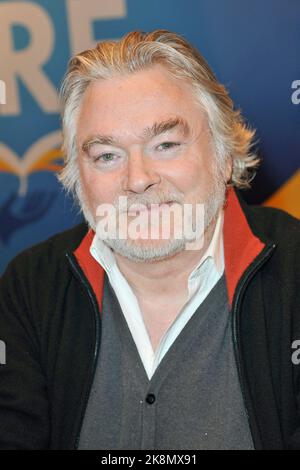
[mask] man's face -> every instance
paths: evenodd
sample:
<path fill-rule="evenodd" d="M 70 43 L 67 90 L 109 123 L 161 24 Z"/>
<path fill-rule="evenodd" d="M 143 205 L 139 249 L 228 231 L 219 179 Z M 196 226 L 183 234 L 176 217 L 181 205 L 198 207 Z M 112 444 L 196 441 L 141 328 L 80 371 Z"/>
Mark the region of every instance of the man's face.
<path fill-rule="evenodd" d="M 95 228 L 96 212 L 99 205 L 109 203 L 118 208 L 118 196 L 127 196 L 129 205 L 142 204 L 177 203 L 177 205 L 203 203 L 206 208 L 206 226 L 210 223 L 224 198 L 224 181 L 227 176 L 216 177 L 213 144 L 206 117 L 196 101 L 189 84 L 182 80 L 174 79 L 163 66 L 156 65 L 150 69 L 125 76 L 95 82 L 89 85 L 83 97 L 78 119 L 77 134 L 78 159 L 83 208 L 87 219 Z M 177 240 L 172 236 L 167 240 L 160 238 L 154 241 L 148 239 L 106 240 L 107 244 L 121 254 L 137 261 L 160 259 L 184 249 L 185 240 Z M 160 218 L 162 214 L 162 206 L 158 210 Z M 130 219 L 134 213 L 126 212 Z M 136 211 L 135 216 L 142 214 Z"/>

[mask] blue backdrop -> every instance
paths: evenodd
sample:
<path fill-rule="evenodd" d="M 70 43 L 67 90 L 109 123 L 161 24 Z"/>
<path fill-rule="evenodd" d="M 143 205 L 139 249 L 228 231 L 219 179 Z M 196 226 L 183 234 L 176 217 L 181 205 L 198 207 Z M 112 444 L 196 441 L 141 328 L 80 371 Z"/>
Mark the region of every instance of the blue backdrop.
<path fill-rule="evenodd" d="M 257 129 L 259 153 L 264 161 L 251 191 L 245 194 L 249 202 L 262 202 L 294 174 L 299 166 L 300 131 L 300 0 L 292 0 L 136 0 L 63 0 L 1 1 L 0 2 L 0 274 L 12 257 L 24 248 L 80 221 L 76 207 L 64 195 L 54 175 L 62 162 L 59 148 L 61 139 L 57 93 L 70 56 L 93 45 L 97 40 L 120 37 L 131 29 L 147 30 L 166 28 L 180 33 L 197 46 L 211 65 L 219 80 L 227 86 L 237 107 L 241 108 L 249 123 Z"/>

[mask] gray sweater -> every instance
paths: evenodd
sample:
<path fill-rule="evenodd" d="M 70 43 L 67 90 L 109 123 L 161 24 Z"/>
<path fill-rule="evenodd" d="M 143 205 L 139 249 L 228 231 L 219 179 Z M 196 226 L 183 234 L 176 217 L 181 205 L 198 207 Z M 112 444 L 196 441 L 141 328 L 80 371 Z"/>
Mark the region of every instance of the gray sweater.
<path fill-rule="evenodd" d="M 253 448 L 238 379 L 231 336 L 230 318 L 225 280 L 224 274 L 201 305 L 200 305 L 164 357 L 150 380 L 148 378 L 115 294 L 107 278 L 104 285 L 101 349 L 93 384 L 80 436 L 79 449 L 245 449 Z"/>

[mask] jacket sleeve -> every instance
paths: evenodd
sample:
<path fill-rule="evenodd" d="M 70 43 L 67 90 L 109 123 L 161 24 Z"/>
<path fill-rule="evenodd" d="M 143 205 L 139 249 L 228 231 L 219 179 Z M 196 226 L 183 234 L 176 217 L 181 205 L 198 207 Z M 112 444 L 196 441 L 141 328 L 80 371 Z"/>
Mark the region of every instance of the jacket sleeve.
<path fill-rule="evenodd" d="M 295 224 L 295 228 L 294 233 L 291 232 L 292 238 L 295 242 L 295 246 L 291 244 L 292 262 L 290 262 L 290 270 L 293 274 L 293 280 L 286 288 L 286 292 L 290 299 L 291 298 L 292 305 L 291 309 L 292 313 L 291 332 L 291 357 L 290 364 L 292 364 L 294 389 L 294 398 L 296 406 L 292 418 L 292 430 L 289 436 L 287 446 L 288 450 L 300 450 L 300 224 L 298 220 Z"/>
<path fill-rule="evenodd" d="M 8 267 L 0 282 L 0 449 L 47 449 L 49 444 L 49 404 L 47 394 L 47 384 L 40 358 L 39 329 L 33 318 L 29 292 L 24 281 L 25 274 L 24 263 L 14 260 Z M 34 290 L 35 279 L 31 279 L 31 284 Z"/>

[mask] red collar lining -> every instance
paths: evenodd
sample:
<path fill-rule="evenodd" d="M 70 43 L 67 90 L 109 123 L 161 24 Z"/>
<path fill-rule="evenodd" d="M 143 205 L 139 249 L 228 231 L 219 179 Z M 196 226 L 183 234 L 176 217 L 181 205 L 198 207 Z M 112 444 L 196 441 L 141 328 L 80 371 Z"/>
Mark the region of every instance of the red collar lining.
<path fill-rule="evenodd" d="M 104 270 L 100 264 L 93 257 L 90 252 L 90 247 L 94 236 L 94 232 L 90 229 L 87 233 L 82 240 L 80 244 L 74 252 L 74 254 L 81 268 L 88 280 L 95 294 L 99 306 L 100 312 L 102 307 L 103 288 L 104 282 Z"/>
<path fill-rule="evenodd" d="M 235 290 L 239 280 L 243 273 L 263 249 L 265 244 L 254 235 L 250 228 L 234 190 L 231 187 L 228 192 L 224 213 L 224 245 L 225 271 L 229 302 L 231 307 Z M 93 231 L 89 230 L 74 253 L 75 257 L 88 280 L 96 296 L 100 310 L 102 306 L 102 302 L 104 278 L 104 270 L 100 264 L 96 261 L 90 253 L 90 248 L 94 235 Z"/>
<path fill-rule="evenodd" d="M 239 280 L 244 272 L 264 248 L 265 244 L 258 238 L 254 235 L 250 228 L 244 213 L 241 207 L 237 196 L 232 187 L 228 192 L 224 213 L 224 247 L 225 271 L 229 302 L 231 307 L 235 290 Z"/>

